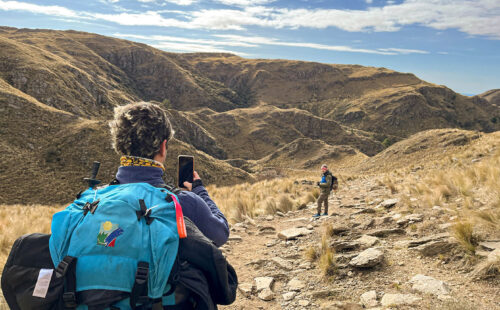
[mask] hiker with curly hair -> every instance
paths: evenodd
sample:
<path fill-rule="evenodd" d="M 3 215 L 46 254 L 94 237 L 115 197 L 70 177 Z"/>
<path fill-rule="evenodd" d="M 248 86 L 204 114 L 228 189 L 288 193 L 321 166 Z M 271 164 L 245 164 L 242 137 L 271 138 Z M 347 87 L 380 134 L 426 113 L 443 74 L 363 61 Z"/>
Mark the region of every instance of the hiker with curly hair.
<path fill-rule="evenodd" d="M 121 155 L 120 166 L 116 174 L 117 183 L 122 184 L 145 182 L 157 187 L 164 184 L 163 175 L 165 170 L 164 163 L 167 158 L 168 145 L 173 137 L 174 131 L 165 111 L 157 105 L 145 102 L 141 102 L 115 107 L 114 119 L 110 123 L 112 145 L 116 152 Z M 229 236 L 229 228 L 228 223 L 224 215 L 210 197 L 197 172 L 194 171 L 193 183 L 184 182 L 185 191 L 181 191 L 177 195 L 184 214 L 196 225 L 201 232 L 218 246 L 224 245 Z"/>

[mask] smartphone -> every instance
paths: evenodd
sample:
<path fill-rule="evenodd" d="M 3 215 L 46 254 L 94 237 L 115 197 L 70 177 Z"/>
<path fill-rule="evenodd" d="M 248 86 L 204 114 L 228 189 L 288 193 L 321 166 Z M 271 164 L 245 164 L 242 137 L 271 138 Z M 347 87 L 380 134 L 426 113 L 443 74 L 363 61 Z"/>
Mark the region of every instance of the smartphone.
<path fill-rule="evenodd" d="M 185 155 L 179 155 L 178 158 L 178 187 L 184 187 L 184 182 L 186 181 L 192 183 L 193 183 L 194 165 L 194 158 L 193 156 Z"/>

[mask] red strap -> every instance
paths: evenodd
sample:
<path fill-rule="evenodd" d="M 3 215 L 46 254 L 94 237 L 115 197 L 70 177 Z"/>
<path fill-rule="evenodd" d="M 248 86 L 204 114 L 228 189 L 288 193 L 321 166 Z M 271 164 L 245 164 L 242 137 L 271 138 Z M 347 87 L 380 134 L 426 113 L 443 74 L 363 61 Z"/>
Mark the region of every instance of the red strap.
<path fill-rule="evenodd" d="M 183 215 L 182 208 L 177 199 L 174 195 L 171 195 L 175 205 L 176 215 L 177 226 L 178 230 L 179 238 L 182 239 L 187 237 L 187 233 Z"/>

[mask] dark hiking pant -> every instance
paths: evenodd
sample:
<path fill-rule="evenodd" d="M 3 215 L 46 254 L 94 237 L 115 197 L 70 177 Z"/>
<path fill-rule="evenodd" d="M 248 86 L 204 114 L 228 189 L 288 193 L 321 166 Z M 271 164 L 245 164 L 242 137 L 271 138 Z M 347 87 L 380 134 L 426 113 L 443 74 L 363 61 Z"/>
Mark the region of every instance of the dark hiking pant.
<path fill-rule="evenodd" d="M 317 203 L 317 213 L 320 214 L 321 214 L 321 206 L 324 201 L 324 213 L 328 213 L 328 198 L 329 194 L 325 193 L 321 193 L 318 198 Z"/>

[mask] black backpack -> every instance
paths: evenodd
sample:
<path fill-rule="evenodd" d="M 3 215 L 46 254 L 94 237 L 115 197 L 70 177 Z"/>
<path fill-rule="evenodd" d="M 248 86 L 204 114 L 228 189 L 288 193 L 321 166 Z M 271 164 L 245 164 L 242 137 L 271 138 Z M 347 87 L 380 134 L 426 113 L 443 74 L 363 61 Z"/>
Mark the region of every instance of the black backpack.
<path fill-rule="evenodd" d="M 64 289 L 64 274 L 57 271 L 53 272 L 50 281 L 50 285 L 45 298 L 36 297 L 32 296 L 41 270 L 55 270 L 49 251 L 49 241 L 50 235 L 37 233 L 22 236 L 15 241 L 3 270 L 1 281 L 1 285 L 4 297 L 11 310 L 48 310 L 63 309 L 62 301 L 62 297 Z"/>
<path fill-rule="evenodd" d="M 330 187 L 330 191 L 333 190 L 337 190 L 338 188 L 338 181 L 337 177 L 336 177 L 329 171 L 325 174 L 333 176 L 332 177 L 332 182 Z"/>

